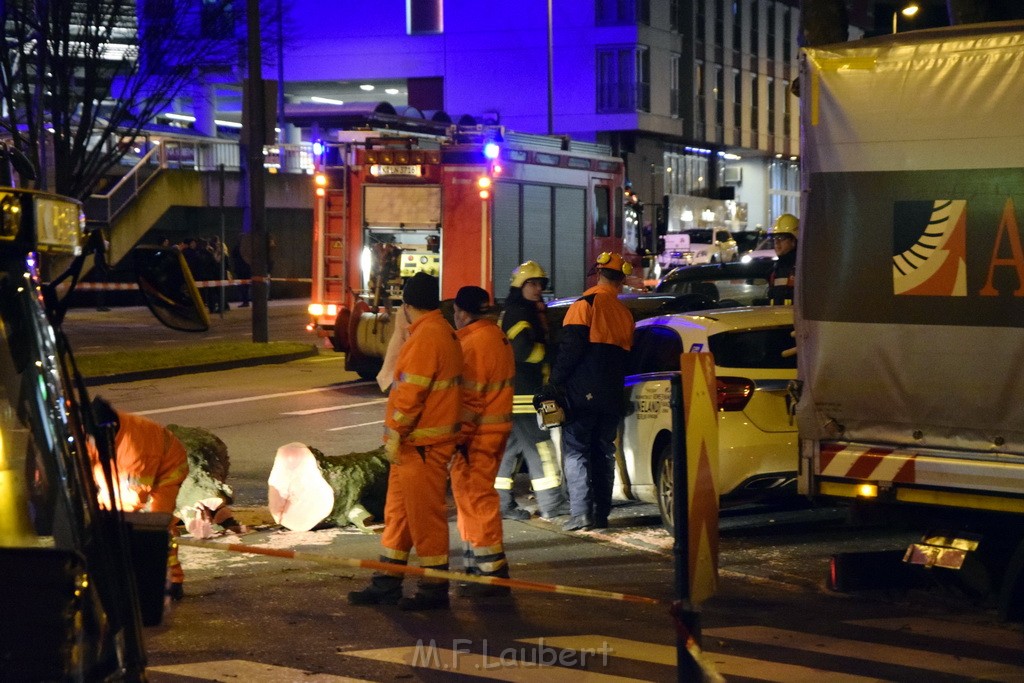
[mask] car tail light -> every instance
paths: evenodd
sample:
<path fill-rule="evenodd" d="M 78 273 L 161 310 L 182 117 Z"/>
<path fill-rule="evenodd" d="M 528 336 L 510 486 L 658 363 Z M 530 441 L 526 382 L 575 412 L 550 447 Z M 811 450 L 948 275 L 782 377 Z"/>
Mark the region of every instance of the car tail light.
<path fill-rule="evenodd" d="M 729 377 L 717 377 L 717 393 L 718 407 L 720 411 L 739 411 L 745 407 L 753 395 L 755 387 L 752 381 L 743 378 Z"/>

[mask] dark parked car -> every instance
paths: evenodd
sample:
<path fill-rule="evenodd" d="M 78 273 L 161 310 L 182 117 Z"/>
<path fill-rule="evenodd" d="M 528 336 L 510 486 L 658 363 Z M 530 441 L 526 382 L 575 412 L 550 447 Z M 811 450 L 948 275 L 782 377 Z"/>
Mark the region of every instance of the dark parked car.
<path fill-rule="evenodd" d="M 711 308 L 717 308 L 765 304 L 769 277 L 774 263 L 771 259 L 759 259 L 745 263 L 741 262 L 706 264 L 676 268 L 670 271 L 659 280 L 654 292 L 663 295 L 678 295 L 701 294 L 710 298 L 713 302 Z"/>

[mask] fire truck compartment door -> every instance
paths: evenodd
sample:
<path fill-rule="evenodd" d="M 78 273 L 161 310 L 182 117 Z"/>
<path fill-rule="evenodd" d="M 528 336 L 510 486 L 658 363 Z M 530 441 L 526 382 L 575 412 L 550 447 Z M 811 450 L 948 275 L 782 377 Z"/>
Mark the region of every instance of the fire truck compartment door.
<path fill-rule="evenodd" d="M 437 228 L 441 222 L 441 187 L 434 185 L 412 185 L 369 185 L 364 188 L 364 219 L 367 226 L 372 227 Z"/>

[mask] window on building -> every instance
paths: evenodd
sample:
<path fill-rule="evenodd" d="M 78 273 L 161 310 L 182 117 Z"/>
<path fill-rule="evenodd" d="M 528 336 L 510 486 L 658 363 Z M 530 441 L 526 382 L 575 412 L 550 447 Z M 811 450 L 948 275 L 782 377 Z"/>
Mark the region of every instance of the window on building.
<path fill-rule="evenodd" d="M 677 52 L 670 55 L 670 83 L 669 87 L 670 107 L 670 114 L 674 117 L 679 117 L 681 114 L 681 73 L 682 57 Z"/>
<path fill-rule="evenodd" d="M 724 31 L 724 14 L 726 10 L 720 5 L 715 7 L 715 3 L 712 3 L 712 10 L 714 14 L 714 27 L 715 31 L 714 38 L 714 43 L 716 47 L 724 47 L 727 45 Z"/>
<path fill-rule="evenodd" d="M 695 4 L 695 40 L 699 42 L 704 42 L 707 40 L 706 29 L 706 0 L 697 0 Z"/>
<path fill-rule="evenodd" d="M 646 46 L 630 46 L 628 47 L 606 47 L 598 48 L 597 55 L 598 70 L 597 99 L 597 110 L 601 113 L 633 111 L 650 111 L 650 71 L 649 52 Z"/>
<path fill-rule="evenodd" d="M 714 99 L 715 97 L 715 140 L 719 142 L 723 142 L 724 120 L 725 97 L 724 78 L 724 68 L 720 65 L 714 66 L 715 72 Z"/>
<path fill-rule="evenodd" d="M 776 129 L 775 123 L 776 103 L 775 79 L 771 77 L 766 78 L 767 92 L 767 131 L 769 136 L 775 135 Z"/>
<path fill-rule="evenodd" d="M 677 32 L 683 31 L 683 5 L 682 0 L 670 0 L 669 5 L 669 16 L 670 30 Z"/>
<path fill-rule="evenodd" d="M 443 32 L 443 0 L 406 0 L 407 35 L 426 34 L 435 34 Z"/>
<path fill-rule="evenodd" d="M 767 5 L 766 12 L 766 36 L 763 51 L 766 57 L 770 59 L 776 58 L 776 10 L 775 3 L 770 1 Z"/>
<path fill-rule="evenodd" d="M 738 137 L 742 128 L 743 118 L 742 95 L 742 72 L 738 69 L 733 69 L 733 87 L 734 91 L 733 96 L 733 125 L 735 129 L 737 137 L 736 142 L 739 142 Z"/>
<path fill-rule="evenodd" d="M 759 4 L 760 0 L 750 0 L 748 16 L 749 18 L 749 41 L 750 39 L 749 50 L 750 54 L 755 55 L 758 53 L 759 13 Z"/>
<path fill-rule="evenodd" d="M 742 36 L 741 13 L 741 7 L 740 0 L 733 0 L 731 4 L 732 32 L 732 46 L 735 56 L 734 60 L 738 60 L 742 50 Z"/>
<path fill-rule="evenodd" d="M 694 78 L 696 97 L 696 110 L 694 118 L 694 136 L 698 138 L 704 137 L 706 125 L 706 90 L 705 67 L 703 60 L 697 60 L 695 63 L 695 69 Z"/>
<path fill-rule="evenodd" d="M 664 152 L 662 162 L 664 170 L 662 194 L 680 194 L 702 196 L 706 195 L 708 190 L 708 156 L 690 153 Z"/>
<path fill-rule="evenodd" d="M 793 98 L 790 93 L 790 83 L 787 79 L 782 81 L 783 115 L 783 136 L 788 139 L 792 137 L 792 108 Z"/>
<path fill-rule="evenodd" d="M 201 33 L 204 38 L 228 38 L 234 35 L 235 15 L 234 3 L 230 0 L 202 0 L 200 12 L 200 25 Z"/>
<path fill-rule="evenodd" d="M 776 160 L 770 163 L 769 174 L 769 190 L 770 208 L 769 225 L 784 212 L 799 215 L 800 185 L 799 166 L 797 162 L 788 160 Z"/>
<path fill-rule="evenodd" d="M 752 146 L 757 147 L 757 137 L 759 122 L 759 106 L 758 75 L 756 72 L 750 74 L 751 80 L 751 95 L 750 100 L 751 108 L 751 127 L 754 137 Z"/>
<path fill-rule="evenodd" d="M 595 24 L 600 25 L 628 25 L 637 23 L 650 24 L 650 0 L 596 0 L 595 11 Z"/>
<path fill-rule="evenodd" d="M 782 44 L 783 54 L 783 58 L 787 64 L 791 62 L 792 58 L 794 39 L 792 33 L 792 27 L 789 8 L 783 8 L 781 11 L 782 29 L 783 45 Z"/>

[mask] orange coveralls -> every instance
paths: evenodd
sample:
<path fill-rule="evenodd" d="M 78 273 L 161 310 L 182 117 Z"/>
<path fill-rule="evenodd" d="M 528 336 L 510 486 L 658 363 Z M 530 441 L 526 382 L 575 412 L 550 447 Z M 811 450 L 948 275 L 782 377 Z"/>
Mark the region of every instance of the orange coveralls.
<path fill-rule="evenodd" d="M 514 354 L 507 338 L 493 320 L 479 319 L 457 331 L 464 358 L 462 397 L 461 434 L 466 454 L 457 453 L 451 465 L 451 486 L 457 510 L 457 524 L 461 537 L 467 545 L 467 564 L 476 567 L 482 574 L 507 576 L 507 562 L 503 548 L 502 521 L 499 496 L 494 483 L 512 427 L 512 412 L 515 371 Z"/>
<path fill-rule="evenodd" d="M 188 472 L 186 449 L 180 441 L 163 426 L 147 418 L 117 410 L 119 428 L 114 441 L 119 482 L 120 508 L 128 512 L 144 511 L 174 514 L 178 492 Z M 168 569 L 172 583 L 184 583 L 184 573 L 178 559 L 177 544 L 172 542 L 169 550 Z M 102 470 L 97 458 L 98 454 L 92 450 L 93 467 L 102 505 L 109 508 L 110 500 Z M 175 535 L 176 518 L 171 524 L 171 534 Z"/>
<path fill-rule="evenodd" d="M 408 339 L 403 345 L 396 364 L 395 374 L 386 409 L 384 443 L 389 450 L 398 445 L 390 470 L 384 514 L 385 526 L 381 541 L 381 561 L 396 564 L 407 564 L 410 551 L 415 548 L 421 567 L 447 570 L 449 545 L 446 497 L 448 469 L 459 436 L 460 386 L 463 363 L 462 353 L 453 329 L 437 309 L 424 314 L 410 326 Z M 422 578 L 419 585 L 447 590 L 447 580 Z"/>

